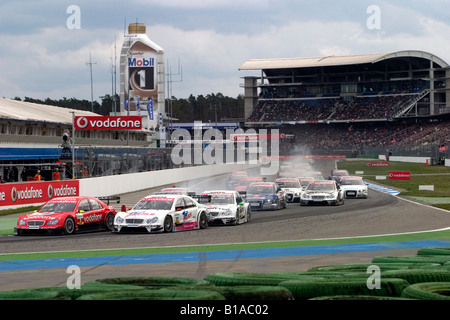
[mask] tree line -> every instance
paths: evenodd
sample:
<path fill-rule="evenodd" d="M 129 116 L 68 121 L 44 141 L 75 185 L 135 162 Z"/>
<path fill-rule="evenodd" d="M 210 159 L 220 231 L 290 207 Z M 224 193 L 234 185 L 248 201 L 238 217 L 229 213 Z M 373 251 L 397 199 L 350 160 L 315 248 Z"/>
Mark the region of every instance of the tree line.
<path fill-rule="evenodd" d="M 173 117 L 175 122 L 192 122 L 196 121 L 211 122 L 235 121 L 244 117 L 244 98 L 241 94 L 236 98 L 225 96 L 221 93 L 195 96 L 191 94 L 187 99 L 182 98 L 180 99 L 173 96 L 171 99 L 166 99 L 166 112 Z M 82 100 L 75 98 L 71 98 L 53 99 L 47 98 L 43 100 L 25 97 L 23 101 L 40 104 L 50 105 L 78 110 L 89 111 L 102 115 L 109 115 L 116 110 L 120 111 L 120 97 L 115 94 L 116 104 L 116 109 L 114 109 L 114 96 L 107 94 L 101 97 L 101 102 L 96 101 Z M 23 100 L 19 97 L 15 97 L 14 100 Z"/>

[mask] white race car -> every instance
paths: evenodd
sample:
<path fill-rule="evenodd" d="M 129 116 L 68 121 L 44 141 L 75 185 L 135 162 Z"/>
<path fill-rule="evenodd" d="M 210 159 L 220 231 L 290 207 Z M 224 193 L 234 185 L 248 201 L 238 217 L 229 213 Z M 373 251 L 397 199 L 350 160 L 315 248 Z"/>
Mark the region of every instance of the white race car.
<path fill-rule="evenodd" d="M 247 204 L 239 193 L 240 192 L 228 190 L 213 190 L 209 191 L 205 191 L 200 195 L 199 202 L 207 207 L 211 217 L 211 224 L 230 224 L 235 225 L 245 223 L 249 221 L 251 214 L 251 209 L 248 202 Z"/>
<path fill-rule="evenodd" d="M 275 180 L 275 181 L 285 193 L 287 202 L 300 202 L 300 195 L 303 190 L 299 180 L 295 178 L 279 178 Z"/>
<path fill-rule="evenodd" d="M 346 198 L 368 198 L 368 188 L 364 181 L 362 177 L 352 176 L 345 176 L 340 178 L 340 186 L 343 191 Z"/>
<path fill-rule="evenodd" d="M 309 183 L 308 187 L 302 192 L 300 201 L 300 205 L 321 204 L 326 204 L 330 205 L 332 204 L 336 205 L 340 205 L 344 204 L 344 195 L 343 190 L 341 190 L 334 180 L 317 180 Z"/>
<path fill-rule="evenodd" d="M 166 195 L 150 195 L 143 198 L 129 211 L 117 213 L 114 220 L 114 232 L 135 231 L 153 232 L 158 231 L 168 232 L 192 229 L 202 229 L 207 228 L 209 219 L 209 212 L 207 208 L 189 196 L 180 194 L 168 194 Z"/>

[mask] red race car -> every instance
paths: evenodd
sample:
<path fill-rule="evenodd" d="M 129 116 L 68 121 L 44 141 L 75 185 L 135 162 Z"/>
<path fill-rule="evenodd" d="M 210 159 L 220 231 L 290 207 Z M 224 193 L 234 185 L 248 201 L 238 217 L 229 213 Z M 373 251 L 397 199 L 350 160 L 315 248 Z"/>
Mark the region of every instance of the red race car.
<path fill-rule="evenodd" d="M 114 207 L 106 204 L 98 198 L 82 196 L 75 196 L 71 197 L 61 197 L 53 199 L 44 204 L 40 209 L 30 214 L 24 214 L 20 216 L 14 229 L 14 235 L 21 235 L 27 233 L 57 233 L 72 234 L 78 231 L 84 230 L 88 231 L 107 230 L 112 230 L 116 211 Z"/>

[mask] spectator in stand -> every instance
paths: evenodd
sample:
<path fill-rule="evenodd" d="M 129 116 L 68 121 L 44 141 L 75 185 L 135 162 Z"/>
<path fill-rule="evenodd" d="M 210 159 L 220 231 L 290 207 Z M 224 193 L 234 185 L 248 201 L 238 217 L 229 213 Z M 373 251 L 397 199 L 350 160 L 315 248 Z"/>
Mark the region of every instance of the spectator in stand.
<path fill-rule="evenodd" d="M 40 171 L 39 169 L 34 177 L 34 180 L 37 181 L 41 181 L 42 179 L 42 177 L 40 173 Z"/>
<path fill-rule="evenodd" d="M 53 180 L 55 181 L 59 181 L 60 179 L 60 174 L 58 169 L 56 167 L 54 171 L 52 174 Z"/>

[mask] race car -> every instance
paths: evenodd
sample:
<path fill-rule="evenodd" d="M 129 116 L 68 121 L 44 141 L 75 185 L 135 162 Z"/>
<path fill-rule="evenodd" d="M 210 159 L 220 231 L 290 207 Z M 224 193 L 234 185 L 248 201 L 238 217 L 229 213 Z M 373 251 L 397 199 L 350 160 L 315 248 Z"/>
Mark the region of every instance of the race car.
<path fill-rule="evenodd" d="M 349 176 L 349 174 L 347 170 L 331 170 L 331 172 L 329 176 L 329 180 L 334 180 L 339 183 L 340 180 L 342 176 Z"/>
<path fill-rule="evenodd" d="M 143 198 L 130 210 L 118 212 L 114 220 L 114 227 L 113 231 L 117 233 L 124 232 L 144 232 L 148 233 L 160 231 L 167 232 L 172 232 L 193 229 L 204 229 L 208 227 L 209 213 L 207 208 L 189 196 L 181 194 L 161 194 L 157 195 L 150 195 Z"/>
<path fill-rule="evenodd" d="M 90 231 L 105 230 L 112 230 L 114 218 L 116 215 L 116 211 L 114 207 L 106 204 L 98 198 L 82 196 L 74 196 L 70 197 L 60 197 L 50 200 L 33 213 L 21 215 L 18 219 L 17 224 L 14 230 L 14 235 L 21 235 L 27 233 L 63 233 L 69 235 L 82 230 Z"/>
<path fill-rule="evenodd" d="M 315 180 L 316 180 L 314 177 L 299 177 L 298 179 L 300 182 L 301 188 L 302 186 L 302 191 L 304 191 L 306 189 L 310 182 L 314 181 Z M 322 180 L 323 179 L 318 179 L 318 180 Z"/>
<path fill-rule="evenodd" d="M 344 204 L 344 192 L 337 184 L 334 180 L 317 180 L 310 183 L 306 189 L 302 192 L 300 200 L 300 205 L 322 204 L 335 205 L 340 205 Z"/>
<path fill-rule="evenodd" d="M 211 216 L 211 224 L 223 224 L 225 225 L 230 224 L 235 225 L 245 223 L 249 221 L 251 214 L 251 209 L 248 203 L 246 203 L 242 197 L 237 191 L 223 190 L 213 190 L 202 192 L 198 201 L 207 207 Z"/>
<path fill-rule="evenodd" d="M 364 181 L 362 177 L 354 176 L 344 176 L 340 178 L 340 183 L 339 183 L 341 188 L 344 192 L 345 198 L 368 198 L 368 188 Z"/>
<path fill-rule="evenodd" d="M 244 193 L 249 185 L 254 182 L 264 182 L 264 181 L 263 177 L 243 177 L 235 187 L 234 190 L 240 192 L 240 193 Z"/>
<path fill-rule="evenodd" d="M 226 188 L 232 190 L 234 190 L 235 187 L 242 178 L 248 176 L 248 175 L 247 171 L 233 171 L 230 175 L 226 181 Z"/>
<path fill-rule="evenodd" d="M 250 204 L 251 210 L 278 210 L 282 208 L 286 208 L 287 204 L 285 192 L 274 182 L 256 182 L 258 183 L 253 183 L 248 186 L 246 192 L 246 201 Z"/>
<path fill-rule="evenodd" d="M 299 180 L 295 178 L 279 178 L 275 180 L 275 181 L 285 193 L 287 202 L 299 202 L 300 200 L 300 194 L 302 190 L 303 190 Z"/>

